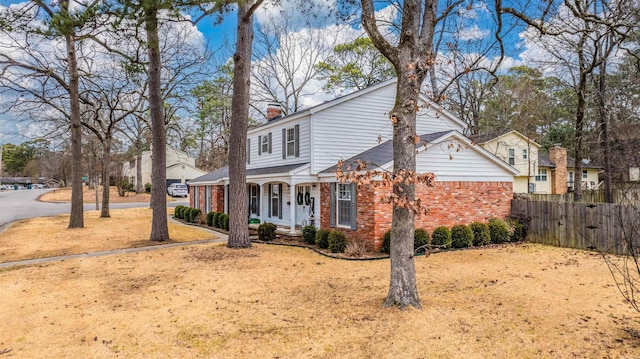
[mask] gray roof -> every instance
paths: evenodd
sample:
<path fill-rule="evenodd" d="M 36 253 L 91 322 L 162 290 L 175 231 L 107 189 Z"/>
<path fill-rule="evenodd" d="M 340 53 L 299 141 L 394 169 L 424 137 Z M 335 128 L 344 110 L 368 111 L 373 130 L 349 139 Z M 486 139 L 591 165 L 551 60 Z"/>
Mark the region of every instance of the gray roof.
<path fill-rule="evenodd" d="M 393 143 L 391 139 L 372 148 L 354 156 L 344 161 L 343 169 L 345 172 L 350 165 L 352 170 L 356 168 L 358 160 L 367 164 L 368 169 L 372 169 L 387 164 L 393 160 Z M 421 135 L 420 138 L 420 143 L 429 143 L 449 133 L 455 132 L 457 131 L 450 130 L 449 131 L 445 131 Z M 336 172 L 337 165 L 334 165 L 320 172 L 323 173 L 331 173 Z"/>
<path fill-rule="evenodd" d="M 301 163 L 260 168 L 247 169 L 246 174 L 247 176 L 262 175 L 271 174 L 286 173 L 306 165 L 310 162 L 305 163 Z M 190 183 L 199 182 L 211 182 L 219 180 L 225 178 L 229 178 L 229 170 L 228 166 L 226 166 L 209 173 L 191 180 Z"/>
<path fill-rule="evenodd" d="M 555 163 L 551 161 L 548 154 L 538 153 L 538 166 L 554 168 L 557 167 Z M 587 160 L 583 160 L 582 165 L 582 169 L 599 169 L 603 167 L 593 162 L 588 162 Z M 567 168 L 575 168 L 575 161 L 573 157 L 567 156 Z"/>

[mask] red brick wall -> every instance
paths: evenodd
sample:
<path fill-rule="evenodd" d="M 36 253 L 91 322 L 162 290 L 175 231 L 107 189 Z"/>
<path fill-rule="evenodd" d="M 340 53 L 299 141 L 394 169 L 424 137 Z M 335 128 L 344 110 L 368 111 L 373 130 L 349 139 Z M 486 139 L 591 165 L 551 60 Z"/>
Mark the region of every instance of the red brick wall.
<path fill-rule="evenodd" d="M 204 213 L 205 207 L 206 186 L 190 186 L 191 193 L 190 198 L 190 207 L 196 208 L 200 208 Z M 213 185 L 211 192 L 211 210 L 215 212 L 224 212 L 224 185 Z M 199 203 L 196 205 L 194 195 L 195 191 L 199 191 Z"/>
<path fill-rule="evenodd" d="M 416 189 L 416 194 L 429 209 L 428 214 L 416 217 L 416 228 L 424 228 L 430 233 L 438 226 L 444 225 L 450 227 L 457 224 L 468 224 L 474 221 L 480 221 L 487 222 L 489 218 L 496 217 L 504 218 L 510 214 L 510 203 L 513 193 L 511 182 L 436 182 L 435 187 L 427 187 L 419 184 Z M 380 200 L 392 191 L 390 186 L 375 187 L 371 185 L 358 187 L 357 196 L 357 232 L 347 228 L 336 228 L 346 233 L 349 238 L 356 238 L 372 241 L 377 251 L 382 245 L 383 234 L 391 228 L 392 216 L 392 206 L 388 204 L 382 204 Z M 321 228 L 330 228 L 329 183 L 323 183 L 321 187 Z"/>
<path fill-rule="evenodd" d="M 198 186 L 189 186 L 189 193 L 190 191 L 189 198 L 189 207 L 194 208 L 195 208 L 195 202 L 194 204 L 195 199 L 193 194 L 194 194 L 196 190 L 197 192 Z"/>

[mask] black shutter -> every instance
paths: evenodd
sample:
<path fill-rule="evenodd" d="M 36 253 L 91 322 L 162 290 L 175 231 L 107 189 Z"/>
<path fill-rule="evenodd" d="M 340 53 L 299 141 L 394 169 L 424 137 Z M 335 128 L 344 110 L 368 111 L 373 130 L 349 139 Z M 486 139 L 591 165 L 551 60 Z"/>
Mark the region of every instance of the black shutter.
<path fill-rule="evenodd" d="M 272 186 L 270 183 L 268 186 L 268 214 L 267 212 L 268 217 L 271 217 L 271 206 L 272 190 Z"/>
<path fill-rule="evenodd" d="M 295 125 L 295 157 L 299 157 L 300 138 L 299 133 L 299 125 Z"/>
<path fill-rule="evenodd" d="M 246 156 L 246 160 L 247 164 L 250 164 L 250 139 L 247 139 L 247 145 Z"/>
<path fill-rule="evenodd" d="M 272 134 L 270 131 L 268 134 L 268 153 L 271 154 L 272 152 Z"/>
<path fill-rule="evenodd" d="M 282 132 L 282 158 L 285 159 L 286 159 L 286 129 L 283 129 Z"/>
<path fill-rule="evenodd" d="M 279 204 L 278 202 L 279 208 L 279 219 L 282 219 L 283 217 L 283 212 L 282 214 L 283 206 L 283 186 L 281 182 L 279 185 Z"/>
<path fill-rule="evenodd" d="M 258 155 L 261 155 L 262 143 L 262 136 L 259 136 L 258 139 Z"/>
<path fill-rule="evenodd" d="M 335 227 L 335 223 L 336 215 L 335 217 L 336 207 L 335 203 L 336 201 L 336 184 L 337 183 L 334 182 L 330 183 L 330 211 L 329 215 L 330 219 L 330 227 Z"/>
<path fill-rule="evenodd" d="M 351 230 L 357 230 L 357 222 L 356 218 L 357 214 L 357 184 L 355 183 L 351 183 L 351 201 L 350 208 L 351 226 Z"/>

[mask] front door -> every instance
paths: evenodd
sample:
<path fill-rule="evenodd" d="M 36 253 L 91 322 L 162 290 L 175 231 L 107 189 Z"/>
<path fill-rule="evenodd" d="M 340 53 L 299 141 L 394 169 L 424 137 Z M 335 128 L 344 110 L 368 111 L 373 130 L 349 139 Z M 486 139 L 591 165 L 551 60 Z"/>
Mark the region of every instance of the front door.
<path fill-rule="evenodd" d="M 297 226 L 303 227 L 310 224 L 310 220 L 309 219 L 310 215 L 311 203 L 311 185 L 297 185 L 296 188 L 296 220 L 295 222 Z"/>

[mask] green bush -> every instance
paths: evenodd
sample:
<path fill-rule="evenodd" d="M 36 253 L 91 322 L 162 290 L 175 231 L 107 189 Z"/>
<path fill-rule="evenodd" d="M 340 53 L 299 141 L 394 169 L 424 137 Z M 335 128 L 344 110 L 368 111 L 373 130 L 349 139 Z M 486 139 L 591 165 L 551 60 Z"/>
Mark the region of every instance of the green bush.
<path fill-rule="evenodd" d="M 391 231 L 386 231 L 383 237 L 383 244 L 381 248 L 381 252 L 388 254 L 390 254 L 390 245 L 391 235 Z"/>
<path fill-rule="evenodd" d="M 146 183 L 144 187 L 144 191 L 147 193 L 151 193 L 152 185 L 150 183 Z"/>
<path fill-rule="evenodd" d="M 276 235 L 276 225 L 272 223 L 265 222 L 265 223 L 260 224 L 258 228 L 258 239 L 262 241 L 271 241 L 275 239 Z"/>
<path fill-rule="evenodd" d="M 449 247 L 451 246 L 451 232 L 448 227 L 442 226 L 438 226 L 434 231 L 432 235 L 432 244 L 437 245 L 439 245 Z"/>
<path fill-rule="evenodd" d="M 215 227 L 220 228 L 224 228 L 223 225 L 223 220 L 225 213 L 219 213 L 217 217 L 216 216 Z"/>
<path fill-rule="evenodd" d="M 328 236 L 328 249 L 333 253 L 343 253 L 345 250 L 347 244 L 346 237 L 344 233 L 338 230 L 332 230 Z"/>
<path fill-rule="evenodd" d="M 311 226 L 309 225 L 304 227 L 302 231 L 303 237 L 305 242 L 309 244 L 315 244 L 316 230 L 315 226 Z"/>
<path fill-rule="evenodd" d="M 185 208 L 185 206 L 181 205 L 177 205 L 174 210 L 174 218 L 178 219 L 182 219 L 181 213 L 183 208 Z"/>
<path fill-rule="evenodd" d="M 488 224 L 490 234 L 491 242 L 497 244 L 504 243 L 509 241 L 513 232 L 508 223 L 501 219 L 495 218 L 491 218 Z"/>
<path fill-rule="evenodd" d="M 212 211 L 212 212 L 207 213 L 206 218 L 206 224 L 209 226 L 213 226 L 213 223 L 214 215 L 217 213 Z"/>
<path fill-rule="evenodd" d="M 225 230 L 229 230 L 229 215 L 224 213 L 219 216 L 220 227 L 218 227 Z"/>
<path fill-rule="evenodd" d="M 427 244 L 430 242 L 430 237 L 428 233 L 425 229 L 417 228 L 414 233 L 414 251 L 418 248 Z"/>
<path fill-rule="evenodd" d="M 528 228 L 528 223 L 529 221 L 524 218 L 516 217 L 510 217 L 508 222 L 513 232 L 510 239 L 513 242 L 521 241 L 526 239 Z"/>
<path fill-rule="evenodd" d="M 211 224 L 212 222 L 212 226 L 216 228 L 220 228 L 219 225 L 219 221 L 220 215 L 224 214 L 220 212 L 213 212 L 212 219 Z"/>
<path fill-rule="evenodd" d="M 427 231 L 423 229 L 419 228 L 415 229 L 414 236 L 414 250 L 420 247 L 429 243 L 430 241 L 430 237 Z M 388 254 L 390 253 L 390 249 L 391 231 L 387 231 L 384 235 L 383 240 L 383 244 L 381 250 L 381 252 Z"/>
<path fill-rule="evenodd" d="M 320 229 L 316 231 L 316 235 L 315 242 L 320 248 L 327 249 L 329 245 L 328 238 L 331 231 L 326 229 Z"/>
<path fill-rule="evenodd" d="M 194 223 L 198 223 L 199 221 L 199 217 L 201 213 L 201 210 L 196 208 L 192 208 L 190 212 L 189 221 L 189 222 Z"/>
<path fill-rule="evenodd" d="M 454 225 L 451 230 L 452 248 L 463 248 L 470 247 L 473 242 L 473 231 L 467 226 L 463 224 L 459 225 Z"/>
<path fill-rule="evenodd" d="M 486 223 L 478 222 L 472 222 L 469 226 L 473 233 L 473 246 L 481 246 L 488 245 L 491 241 L 490 235 L 489 228 Z"/>

